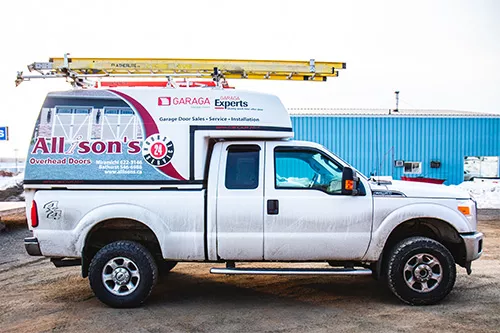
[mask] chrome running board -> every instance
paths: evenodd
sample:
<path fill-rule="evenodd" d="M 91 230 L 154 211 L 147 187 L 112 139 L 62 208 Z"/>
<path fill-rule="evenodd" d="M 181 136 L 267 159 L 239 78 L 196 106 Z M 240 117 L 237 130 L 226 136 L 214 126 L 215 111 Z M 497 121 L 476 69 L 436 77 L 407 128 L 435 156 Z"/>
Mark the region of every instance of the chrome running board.
<path fill-rule="evenodd" d="M 372 271 L 370 269 L 340 268 L 328 268 L 324 269 L 318 268 L 237 268 L 233 267 L 225 268 L 217 268 L 215 267 L 210 269 L 211 274 L 243 275 L 245 274 L 252 275 L 371 275 Z"/>

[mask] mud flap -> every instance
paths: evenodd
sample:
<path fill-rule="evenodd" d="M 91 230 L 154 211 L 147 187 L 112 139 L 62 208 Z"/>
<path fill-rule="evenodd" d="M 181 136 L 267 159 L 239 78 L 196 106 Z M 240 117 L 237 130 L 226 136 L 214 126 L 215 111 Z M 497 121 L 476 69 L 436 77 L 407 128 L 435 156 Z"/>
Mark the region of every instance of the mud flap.
<path fill-rule="evenodd" d="M 471 275 L 472 271 L 471 267 L 471 263 L 473 262 L 469 261 L 465 263 L 464 268 L 465 268 L 468 275 Z"/>

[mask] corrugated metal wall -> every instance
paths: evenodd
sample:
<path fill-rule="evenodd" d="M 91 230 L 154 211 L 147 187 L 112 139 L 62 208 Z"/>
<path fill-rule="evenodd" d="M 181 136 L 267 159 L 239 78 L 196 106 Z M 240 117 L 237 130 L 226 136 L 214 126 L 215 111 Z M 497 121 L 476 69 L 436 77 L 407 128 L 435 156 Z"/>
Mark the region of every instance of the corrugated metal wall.
<path fill-rule="evenodd" d="M 393 116 L 372 117 L 368 116 L 308 116 L 292 115 L 292 123 L 295 134 L 295 139 L 313 141 L 323 145 L 368 176 L 372 171 L 380 175 L 391 175 L 396 179 L 400 179 L 403 174 L 403 167 L 393 167 L 393 160 L 400 160 L 418 162 L 422 162 L 422 176 L 426 177 L 446 179 L 445 184 L 458 184 L 463 181 L 464 163 L 464 156 L 500 156 L 500 117 L 415 117 Z M 430 168 L 430 161 L 440 161 L 440 168 Z"/>

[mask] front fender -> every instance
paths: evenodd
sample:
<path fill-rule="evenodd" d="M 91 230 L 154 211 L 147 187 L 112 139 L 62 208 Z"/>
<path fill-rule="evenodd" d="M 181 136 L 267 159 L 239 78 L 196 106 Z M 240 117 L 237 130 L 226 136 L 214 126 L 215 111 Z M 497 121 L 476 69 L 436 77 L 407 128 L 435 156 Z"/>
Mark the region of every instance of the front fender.
<path fill-rule="evenodd" d="M 466 218 L 459 212 L 445 205 L 430 203 L 415 203 L 398 208 L 389 214 L 377 225 L 374 224 L 371 241 L 363 260 L 370 261 L 374 261 L 378 260 L 391 233 L 397 226 L 407 221 L 415 219 L 431 218 L 443 221 L 451 226 L 460 233 L 466 232 L 470 232 L 470 226 Z M 376 211 L 375 213 L 374 221 L 376 221 Z M 390 200 L 398 200 L 396 199 L 387 199 Z"/>
<path fill-rule="evenodd" d="M 92 210 L 83 216 L 73 231 L 72 231 L 77 238 L 76 239 L 75 247 L 78 252 L 78 256 L 81 256 L 88 234 L 93 227 L 106 220 L 124 218 L 122 219 L 134 220 L 147 226 L 157 237 L 163 255 L 165 255 L 164 250 L 165 237 L 167 236 L 170 230 L 167 224 L 156 214 L 140 206 L 131 204 L 108 204 Z"/>

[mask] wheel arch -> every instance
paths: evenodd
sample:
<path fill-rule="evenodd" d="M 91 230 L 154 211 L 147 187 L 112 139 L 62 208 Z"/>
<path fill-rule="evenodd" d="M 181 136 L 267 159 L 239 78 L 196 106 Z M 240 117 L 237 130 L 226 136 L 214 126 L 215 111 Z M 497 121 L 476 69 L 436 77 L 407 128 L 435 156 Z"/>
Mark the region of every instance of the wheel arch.
<path fill-rule="evenodd" d="M 145 224 L 135 220 L 127 218 L 112 218 L 100 222 L 94 225 L 91 230 L 87 233 L 81 257 L 82 263 L 82 276 L 86 277 L 88 273 L 88 269 L 91 261 L 97 251 L 108 244 L 121 240 L 135 241 L 146 247 L 154 257 L 158 260 L 162 257 L 161 247 L 157 237 L 151 229 Z"/>
<path fill-rule="evenodd" d="M 449 223 L 441 219 L 425 217 L 423 218 L 412 218 L 401 223 L 394 228 L 388 236 L 377 261 L 377 277 L 383 276 L 388 258 L 388 254 L 396 244 L 406 238 L 419 236 L 429 238 L 439 242 L 449 250 L 453 257 L 456 263 L 463 267 L 465 266 L 465 245 L 457 230 Z"/>
<path fill-rule="evenodd" d="M 170 231 L 166 224 L 155 214 L 139 206 L 134 205 L 116 204 L 111 205 L 102 206 L 90 212 L 83 217 L 74 231 L 78 236 L 75 245 L 82 259 L 82 276 L 87 276 L 88 267 L 92 257 L 99 248 L 111 242 L 119 240 L 134 240 L 143 244 L 157 257 L 163 257 L 165 249 L 164 244 L 165 237 Z"/>
<path fill-rule="evenodd" d="M 462 266 L 465 264 L 465 248 L 462 239 L 459 234 L 463 232 L 470 232 L 471 230 L 467 220 L 461 213 L 443 205 L 437 204 L 422 203 L 408 205 L 395 210 L 388 215 L 372 232 L 372 239 L 363 260 L 370 262 L 376 262 L 377 275 L 380 275 L 385 253 L 397 242 L 398 237 L 425 236 L 447 244 L 444 244 L 453 255 L 457 263 Z M 421 213 L 425 211 L 425 215 Z"/>

